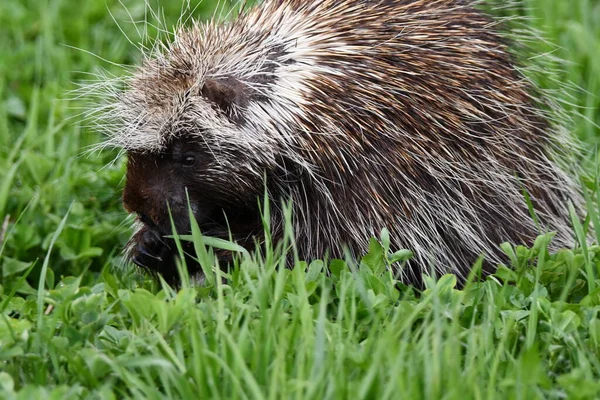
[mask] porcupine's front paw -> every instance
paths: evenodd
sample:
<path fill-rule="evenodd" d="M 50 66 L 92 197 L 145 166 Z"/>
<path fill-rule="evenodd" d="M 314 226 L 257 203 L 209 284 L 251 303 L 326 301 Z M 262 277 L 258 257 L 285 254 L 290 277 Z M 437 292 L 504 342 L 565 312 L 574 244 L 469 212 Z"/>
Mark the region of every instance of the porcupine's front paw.
<path fill-rule="evenodd" d="M 132 249 L 130 254 L 132 262 L 137 265 L 153 272 L 161 272 L 158 270 L 164 268 L 165 264 L 172 264 L 174 255 L 170 245 L 163 239 L 158 231 L 147 226 L 143 226 L 132 238 Z"/>
<path fill-rule="evenodd" d="M 179 274 L 177 266 L 177 261 L 179 254 L 177 247 L 173 239 L 164 237 L 156 228 L 146 225 L 144 225 L 131 239 L 130 243 L 131 247 L 129 255 L 132 262 L 153 274 L 160 274 L 167 282 L 171 284 L 179 282 Z M 198 264 L 190 255 L 194 253 L 192 244 L 187 242 L 182 241 L 181 243 L 188 272 L 193 276 L 200 274 L 201 270 Z"/>

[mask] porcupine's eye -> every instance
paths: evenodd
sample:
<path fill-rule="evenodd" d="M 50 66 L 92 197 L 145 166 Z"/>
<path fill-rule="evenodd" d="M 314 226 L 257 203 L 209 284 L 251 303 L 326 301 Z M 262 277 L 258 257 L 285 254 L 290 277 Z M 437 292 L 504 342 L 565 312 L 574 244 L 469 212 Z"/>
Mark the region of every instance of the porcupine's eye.
<path fill-rule="evenodd" d="M 192 154 L 189 153 L 184 155 L 182 163 L 185 167 L 190 167 L 194 165 L 196 161 L 196 160 L 193 154 Z"/>
<path fill-rule="evenodd" d="M 190 167 L 195 165 L 197 153 L 194 150 L 186 149 L 184 143 L 180 140 L 175 140 L 170 147 L 170 154 L 172 161 L 184 167 Z"/>

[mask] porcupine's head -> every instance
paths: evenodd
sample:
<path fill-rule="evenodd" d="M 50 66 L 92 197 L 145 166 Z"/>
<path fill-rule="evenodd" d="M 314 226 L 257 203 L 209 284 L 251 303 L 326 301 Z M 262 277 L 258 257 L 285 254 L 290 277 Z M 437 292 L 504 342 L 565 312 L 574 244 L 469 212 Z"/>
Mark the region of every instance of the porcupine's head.
<path fill-rule="evenodd" d="M 174 40 L 163 53 L 146 60 L 129 80 L 127 89 L 119 95 L 118 107 L 109 117 L 122 125 L 111 141 L 127 152 L 128 159 L 123 201 L 126 210 L 137 215 L 138 229 L 130 241 L 128 253 L 134 263 L 169 279 L 177 278 L 176 258 L 178 253 L 173 241 L 164 237 L 172 234 L 170 211 L 179 234 L 189 233 L 189 213 L 190 207 L 204 235 L 227 238 L 231 232 L 235 240 L 251 244 L 261 225 L 258 207 L 260 197 L 265 191 L 265 179 L 272 179 L 282 162 L 277 141 L 265 133 L 270 128 L 246 119 L 249 109 L 261 113 L 254 104 L 265 99 L 265 93 L 274 79 L 275 62 L 284 50 L 280 45 L 242 48 L 239 39 L 228 25 L 207 24 L 195 26 L 176 34 Z M 191 273 L 199 272 L 197 265 L 187 262 Z"/>

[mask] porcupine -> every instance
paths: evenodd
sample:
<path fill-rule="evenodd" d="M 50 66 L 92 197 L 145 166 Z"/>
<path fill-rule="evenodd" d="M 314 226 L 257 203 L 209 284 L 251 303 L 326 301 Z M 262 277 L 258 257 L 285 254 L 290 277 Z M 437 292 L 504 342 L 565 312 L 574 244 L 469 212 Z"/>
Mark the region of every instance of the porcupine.
<path fill-rule="evenodd" d="M 525 78 L 497 22 L 468 0 L 266 0 L 259 6 L 247 9 L 230 22 L 197 22 L 176 31 L 171 42 L 143 62 L 126 80 L 126 89 L 116 92 L 106 108 L 108 144 L 124 149 L 129 156 L 123 200 L 126 210 L 137 214 L 138 228 L 128 245 L 132 262 L 174 280 L 176 276 L 176 247 L 164 236 L 172 233 L 167 202 L 179 233 L 189 231 L 188 197 L 195 217 L 204 235 L 233 239 L 251 249 L 262 237 L 259 203 L 265 192 L 272 203 L 271 226 L 273 239 L 281 238 L 283 226 L 282 201 L 291 200 L 296 248 L 301 259 L 310 260 L 323 257 L 359 257 L 367 251 L 370 239 L 387 227 L 393 249 L 413 249 L 414 257 L 402 274 L 404 281 L 418 283 L 423 272 L 454 273 L 464 278 L 479 255 L 485 253 L 484 273 L 492 272 L 504 258 L 498 243 L 530 244 L 541 231 L 556 231 L 552 249 L 573 244 L 566 200 L 580 201 L 578 188 L 561 166 L 556 127 L 535 85 Z M 524 192 L 530 197 L 539 225 L 532 217 Z M 187 260 L 192 274 L 201 268 Z"/>

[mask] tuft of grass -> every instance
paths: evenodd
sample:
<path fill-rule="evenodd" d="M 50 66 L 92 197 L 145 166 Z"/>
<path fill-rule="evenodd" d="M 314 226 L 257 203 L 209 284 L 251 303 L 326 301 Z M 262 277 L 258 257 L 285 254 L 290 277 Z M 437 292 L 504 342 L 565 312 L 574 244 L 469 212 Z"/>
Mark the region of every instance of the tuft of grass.
<path fill-rule="evenodd" d="M 267 247 L 262 255 L 242 252 L 228 273 L 217 269 L 211 248 L 204 247 L 199 231 L 193 235 L 204 267 L 214 277 L 193 288 L 186 282 L 177 291 L 163 283 L 160 289 L 148 282 L 135 277 L 119 284 L 107 267 L 96 284 L 84 287 L 81 277 L 65 277 L 52 288 L 47 284 L 29 296 L 13 296 L 7 300 L 0 324 L 1 385 L 7 398 L 20 396 L 69 395 L 87 398 L 280 398 L 563 398 L 592 398 L 599 395 L 600 333 L 597 311 L 600 300 L 597 291 L 590 292 L 584 264 L 600 265 L 600 246 L 548 254 L 547 247 L 553 235 L 540 236 L 532 248 L 506 246 L 515 264 L 501 267 L 495 275 L 457 290 L 455 275 L 425 279 L 426 288 L 420 293 L 395 281 L 386 268 L 395 255 L 387 254 L 385 234 L 371 246 L 370 251 L 359 264 L 343 260 L 300 262 L 292 269 L 285 269 L 286 246 Z"/>
<path fill-rule="evenodd" d="M 501 245 L 511 263 L 483 281 L 477 279 L 482 263 L 476 264 L 465 288 L 457 289 L 455 277 L 426 278 L 423 292 L 399 283 L 387 267 L 411 257 L 408 249 L 389 255 L 388 235 L 384 230 L 362 260 L 295 261 L 294 269 L 281 268 L 294 246 L 288 241 L 279 245 L 268 242 L 264 252 L 254 255 L 241 250 L 231 271 L 216 269 L 213 247 L 239 251 L 235 244 L 203 237 L 198 228 L 178 240 L 194 240 L 196 254 L 207 277 L 202 286 L 191 286 L 185 278 L 181 289 L 152 281 L 124 265 L 119 254 L 130 233 L 128 220 L 119 202 L 125 163 L 112 151 L 89 155 L 84 150 L 102 139 L 85 127 L 79 114 L 80 101 L 64 101 L 80 81 L 102 68 L 118 76 L 121 72 L 118 64 L 134 64 L 139 56 L 134 44 L 145 26 L 130 23 L 146 19 L 145 1 L 108 0 L 76 2 L 72 0 L 3 0 L 0 5 L 0 172 L 0 222 L 9 221 L 0 238 L 0 395 L 1 399 L 64 398 L 310 398 L 475 398 L 561 398 L 588 399 L 600 397 L 599 246 L 585 244 L 589 224 L 574 217 L 578 246 L 551 254 L 546 250 L 552 235 L 540 236 L 532 247 Z M 522 0 L 515 11 L 528 18 L 528 27 L 544 31 L 548 41 L 528 43 L 538 53 L 548 52 L 552 80 L 535 76 L 573 116 L 573 131 L 590 151 L 582 161 L 590 222 L 598 229 L 598 164 L 595 152 L 600 134 L 600 0 Z M 182 11 L 179 2 L 163 2 L 165 26 L 175 25 Z M 216 1 L 204 0 L 190 14 L 204 19 L 217 7 Z M 156 28 L 148 25 L 142 34 L 156 35 Z"/>

